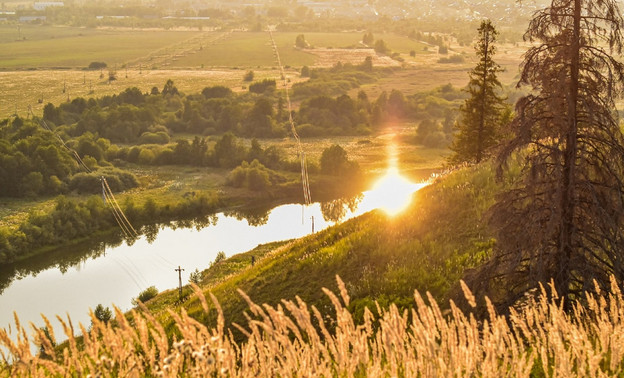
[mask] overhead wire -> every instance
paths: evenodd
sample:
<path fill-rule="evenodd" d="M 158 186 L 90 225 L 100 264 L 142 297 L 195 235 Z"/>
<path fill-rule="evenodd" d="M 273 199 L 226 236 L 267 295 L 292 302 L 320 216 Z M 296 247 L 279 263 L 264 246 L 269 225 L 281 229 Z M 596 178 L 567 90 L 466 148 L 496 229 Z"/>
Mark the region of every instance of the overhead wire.
<path fill-rule="evenodd" d="M 128 270 L 126 266 L 125 266 L 117 259 L 113 256 L 113 261 L 115 261 L 127 274 L 132 280 L 136 285 L 139 290 L 141 290 L 146 287 L 147 287 L 147 285 L 143 286 L 141 286 L 137 280 L 137 278 Z"/>
<path fill-rule="evenodd" d="M 114 213 L 118 213 L 116 218 L 121 227 L 125 230 L 130 237 L 134 237 L 138 236 L 138 232 L 137 232 L 129 221 L 117 202 L 111 189 L 105 177 L 103 175 L 101 178 L 103 193 L 108 202 L 113 210 Z"/>
<path fill-rule="evenodd" d="M 134 228 L 127 218 L 123 211 L 116 200 L 104 176 L 101 177 L 102 185 L 103 200 L 111 207 L 113 215 L 120 228 L 125 236 L 130 239 L 138 236 L 138 232 Z M 43 118 L 36 117 L 32 110 L 32 108 L 29 104 L 28 109 L 32 116 L 33 120 L 37 120 L 41 127 L 50 132 L 58 139 L 62 146 L 66 148 L 71 153 L 81 168 L 85 170 L 88 174 L 93 172 L 85 163 L 76 151 L 67 145 L 63 139 L 47 124 Z"/>
<path fill-rule="evenodd" d="M 304 201 L 306 206 L 310 205 L 311 199 L 307 166 L 306 156 L 304 151 L 298 134 L 295 125 L 292 115 L 292 108 L 287 81 L 277 46 L 273 37 L 272 31 L 268 29 L 269 34 L 274 54 L 275 55 L 280 72 L 281 79 L 285 88 L 288 111 L 289 122 L 293 136 L 297 142 L 298 154 L 300 158 L 302 183 Z"/>

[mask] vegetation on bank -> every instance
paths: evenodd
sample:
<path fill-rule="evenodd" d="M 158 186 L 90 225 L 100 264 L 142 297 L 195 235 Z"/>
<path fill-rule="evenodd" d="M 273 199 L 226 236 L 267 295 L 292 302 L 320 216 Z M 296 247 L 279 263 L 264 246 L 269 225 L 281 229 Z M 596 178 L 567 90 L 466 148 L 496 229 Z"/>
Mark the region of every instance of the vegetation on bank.
<path fill-rule="evenodd" d="M 118 228 L 114 214 L 101 196 L 95 195 L 83 201 L 77 201 L 61 196 L 56 199 L 54 207 L 51 211 L 43 213 L 35 211 L 31 212 L 26 220 L 15 229 L 4 226 L 0 228 L 0 265 L 23 259 L 64 244 L 92 236 L 95 233 L 107 231 Z M 187 218 L 205 215 L 216 210 L 223 203 L 214 192 L 198 193 L 172 202 L 164 204 L 150 197 L 146 198 L 142 204 L 138 204 L 129 198 L 122 202 L 121 206 L 129 221 L 137 227 L 143 225 L 174 219 Z"/>

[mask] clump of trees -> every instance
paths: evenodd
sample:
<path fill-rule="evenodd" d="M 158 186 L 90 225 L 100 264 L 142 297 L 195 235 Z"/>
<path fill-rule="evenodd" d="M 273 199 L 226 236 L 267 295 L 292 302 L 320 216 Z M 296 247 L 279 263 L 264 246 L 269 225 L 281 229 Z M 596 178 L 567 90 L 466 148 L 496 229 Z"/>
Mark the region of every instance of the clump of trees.
<path fill-rule="evenodd" d="M 357 162 L 348 160 L 347 152 L 340 146 L 335 144 L 323 150 L 320 160 L 320 165 L 321 173 L 333 176 L 341 176 L 344 178 L 353 177 L 360 174 L 359 164 Z"/>
<path fill-rule="evenodd" d="M 295 46 L 302 49 L 311 47 L 310 46 L 310 45 L 306 40 L 304 35 L 302 34 L 298 34 L 295 41 Z"/>
<path fill-rule="evenodd" d="M 255 158 L 251 163 L 244 161 L 229 174 L 228 179 L 229 184 L 235 187 L 243 187 L 255 191 L 263 191 L 276 184 L 286 182 L 286 178 L 274 171 L 266 167 Z"/>

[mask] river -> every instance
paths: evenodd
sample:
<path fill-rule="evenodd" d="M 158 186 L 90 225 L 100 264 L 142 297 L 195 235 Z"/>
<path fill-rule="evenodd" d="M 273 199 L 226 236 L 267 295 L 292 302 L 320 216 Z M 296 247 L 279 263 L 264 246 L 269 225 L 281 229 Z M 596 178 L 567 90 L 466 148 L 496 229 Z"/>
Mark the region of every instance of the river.
<path fill-rule="evenodd" d="M 114 304 L 123 310 L 130 310 L 132 298 L 149 286 L 155 286 L 160 291 L 178 287 L 178 274 L 174 269 L 182 267 L 182 284 L 187 284 L 190 273 L 197 269 L 202 270 L 209 266 L 221 250 L 228 256 L 250 250 L 260 244 L 301 237 L 311 233 L 313 225 L 315 232 L 377 208 L 382 208 L 392 215 L 404 206 L 399 199 L 407 204 L 413 192 L 426 184 L 412 184 L 390 170 L 372 189 L 353 198 L 303 206 L 298 204 L 281 205 L 269 210 L 241 211 L 211 215 L 196 221 L 184 221 L 142 228 L 139 238 L 131 242 L 113 238 L 92 240 L 9 266 L 0 268 L 0 328 L 6 328 L 14 337 L 13 312 L 17 313 L 22 324 L 34 323 L 37 327 L 43 327 L 42 313 L 51 320 L 57 337 L 62 334 L 56 315 L 70 316 L 74 326 L 79 322 L 87 326 L 91 323 L 87 312 L 99 304 L 110 307 Z"/>

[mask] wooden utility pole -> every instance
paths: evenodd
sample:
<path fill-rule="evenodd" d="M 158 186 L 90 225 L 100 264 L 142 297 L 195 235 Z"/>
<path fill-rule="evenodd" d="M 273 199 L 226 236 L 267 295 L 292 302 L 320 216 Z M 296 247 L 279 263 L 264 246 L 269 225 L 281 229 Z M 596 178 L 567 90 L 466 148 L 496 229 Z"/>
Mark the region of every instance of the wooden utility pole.
<path fill-rule="evenodd" d="M 182 298 L 182 287 L 181 272 L 185 270 L 180 267 L 179 265 L 178 268 L 174 270 L 177 271 L 179 275 L 179 299 L 181 302 Z"/>

